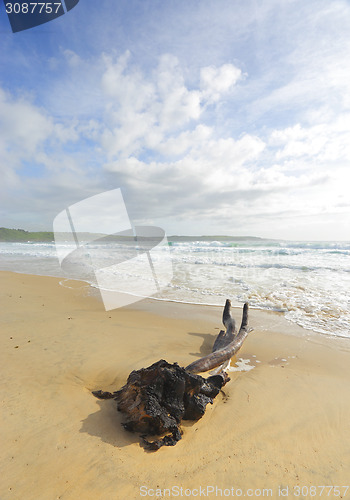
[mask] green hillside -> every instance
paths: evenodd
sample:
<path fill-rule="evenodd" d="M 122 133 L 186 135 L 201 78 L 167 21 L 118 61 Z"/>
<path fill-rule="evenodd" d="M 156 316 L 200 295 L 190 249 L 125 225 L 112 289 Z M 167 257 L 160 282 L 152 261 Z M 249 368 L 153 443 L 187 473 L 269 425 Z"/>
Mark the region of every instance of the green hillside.
<path fill-rule="evenodd" d="M 29 232 L 22 229 L 10 229 L 2 227 L 0 229 L 0 242 L 16 242 L 21 241 L 25 242 L 30 241 L 51 241 L 55 238 L 52 232 Z"/>

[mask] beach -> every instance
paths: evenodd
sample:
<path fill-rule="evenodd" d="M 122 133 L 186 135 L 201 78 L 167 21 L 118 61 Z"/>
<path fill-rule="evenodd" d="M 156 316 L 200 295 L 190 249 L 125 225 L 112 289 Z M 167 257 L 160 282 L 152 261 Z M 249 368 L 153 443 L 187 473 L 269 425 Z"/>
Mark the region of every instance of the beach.
<path fill-rule="evenodd" d="M 72 280 L 61 287 L 61 278 L 38 276 L 2 271 L 0 275 L 1 312 L 0 317 L 0 360 L 2 377 L 1 396 L 0 498 L 20 500 L 103 500 L 175 497 L 229 497 L 240 496 L 282 498 L 287 493 L 289 498 L 350 498 L 350 452 L 350 344 L 348 339 L 317 335 L 287 321 L 280 312 L 254 310 L 250 311 L 250 325 L 254 328 L 230 366 L 241 357 L 251 369 L 247 371 L 229 371 L 231 379 L 198 422 L 182 422 L 183 437 L 175 447 L 162 447 L 158 452 L 146 452 L 140 445 L 139 436 L 125 431 L 121 425 L 122 418 L 113 401 L 99 401 L 90 392 L 94 390 L 114 391 L 122 388 L 131 370 L 143 368 L 161 359 L 184 366 L 210 352 L 221 325 L 222 307 L 184 304 L 147 299 L 127 307 L 106 311 L 87 283 Z M 236 323 L 240 322 L 241 308 L 232 310 Z"/>

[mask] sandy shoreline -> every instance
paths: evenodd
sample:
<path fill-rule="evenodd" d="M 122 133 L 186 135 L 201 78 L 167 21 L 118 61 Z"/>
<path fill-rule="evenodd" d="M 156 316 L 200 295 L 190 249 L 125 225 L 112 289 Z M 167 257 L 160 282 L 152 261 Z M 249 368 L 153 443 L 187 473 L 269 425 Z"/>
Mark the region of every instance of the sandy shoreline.
<path fill-rule="evenodd" d="M 271 489 L 272 498 L 280 498 L 279 488 L 289 488 L 289 498 L 297 498 L 298 486 L 305 486 L 303 498 L 340 498 L 336 490 L 321 492 L 321 485 L 344 486 L 350 483 L 350 343 L 342 339 L 315 336 L 287 322 L 281 314 L 251 311 L 251 324 L 254 328 L 238 355 L 255 368 L 247 372 L 231 372 L 231 382 L 224 388 L 225 396 L 220 394 L 201 420 L 183 424 L 183 439 L 174 447 L 165 447 L 154 453 L 147 453 L 139 445 L 139 437 L 122 430 L 120 416 L 111 401 L 102 402 L 90 395 L 93 389 L 116 390 L 122 386 L 131 370 L 147 366 L 161 358 L 184 365 L 209 352 L 220 328 L 221 308 L 148 301 L 106 312 L 100 302 L 89 294 L 86 284 L 71 281 L 69 289 L 59 285 L 61 279 L 0 272 L 1 313 L 0 318 L 1 338 L 0 361 L 2 369 L 1 399 L 0 500 L 100 499 L 105 500 L 142 498 L 140 492 L 159 493 L 152 498 L 172 497 L 163 489 L 176 487 L 170 493 L 192 490 L 193 496 L 214 497 L 206 487 L 218 487 L 217 497 L 234 488 L 242 488 L 242 494 L 255 489 Z M 317 495 L 312 494 L 311 486 L 316 486 Z M 233 314 L 240 321 L 240 311 Z"/>

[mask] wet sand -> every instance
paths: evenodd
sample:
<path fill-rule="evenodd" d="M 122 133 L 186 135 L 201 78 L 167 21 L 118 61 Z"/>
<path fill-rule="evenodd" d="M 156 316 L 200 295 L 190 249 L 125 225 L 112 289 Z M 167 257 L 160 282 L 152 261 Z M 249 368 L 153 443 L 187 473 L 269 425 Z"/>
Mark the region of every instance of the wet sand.
<path fill-rule="evenodd" d="M 185 497 L 219 498 L 240 496 L 280 498 L 309 498 L 350 498 L 350 487 L 345 497 L 345 487 L 350 481 L 350 341 L 313 334 L 289 323 L 279 314 L 252 310 L 250 324 L 254 329 L 231 364 L 241 358 L 252 368 L 248 371 L 230 371 L 231 379 L 200 421 L 183 423 L 183 439 L 174 447 L 164 447 L 156 452 L 146 452 L 139 444 L 139 437 L 125 431 L 121 425 L 122 417 L 116 410 L 113 401 L 98 401 L 90 392 L 95 389 L 116 390 L 123 386 L 131 370 L 147 366 L 162 358 L 184 366 L 210 351 L 221 326 L 222 308 L 145 300 L 131 306 L 106 312 L 100 300 L 92 296 L 87 285 L 81 282 L 67 281 L 61 286 L 62 279 L 0 272 L 0 337 L 1 395 L 0 498 L 20 500 L 100 500 Z M 240 322 L 241 310 L 233 310 L 236 321 Z M 340 490 L 330 489 L 321 490 L 321 486 L 341 486 Z"/>

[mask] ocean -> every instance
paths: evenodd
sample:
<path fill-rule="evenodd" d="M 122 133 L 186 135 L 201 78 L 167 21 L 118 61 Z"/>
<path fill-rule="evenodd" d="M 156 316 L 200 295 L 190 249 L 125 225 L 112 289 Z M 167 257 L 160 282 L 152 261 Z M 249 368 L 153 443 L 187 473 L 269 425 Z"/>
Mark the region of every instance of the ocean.
<path fill-rule="evenodd" d="M 170 238 L 169 245 L 156 247 L 153 251 L 161 256 L 170 253 L 173 270 L 173 280 L 161 291 L 153 296 L 157 299 L 200 304 L 218 305 L 222 306 L 228 297 L 234 305 L 240 305 L 246 301 L 254 308 L 283 312 L 286 319 L 316 333 L 350 338 L 350 242 L 298 242 L 254 239 L 238 240 L 234 238 L 221 241 L 174 241 Z M 89 281 L 88 276 L 71 273 L 62 270 L 59 263 L 54 242 L 18 243 L 0 242 L 0 269 L 18 272 L 67 278 L 81 278 Z M 118 242 L 107 242 L 93 247 L 98 250 L 101 262 L 111 262 L 118 249 Z M 111 284 L 116 276 L 110 275 Z M 60 282 L 65 287 L 65 279 Z"/>

